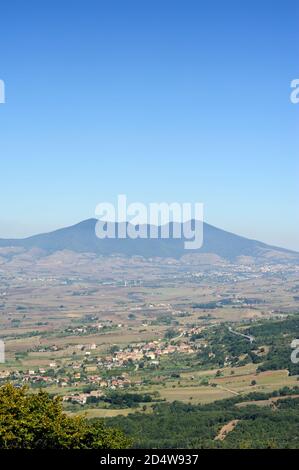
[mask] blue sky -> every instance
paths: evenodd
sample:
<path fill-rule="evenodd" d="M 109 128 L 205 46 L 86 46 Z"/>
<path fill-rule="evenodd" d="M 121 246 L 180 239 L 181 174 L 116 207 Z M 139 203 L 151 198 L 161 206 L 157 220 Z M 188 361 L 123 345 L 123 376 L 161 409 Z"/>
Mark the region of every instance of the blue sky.
<path fill-rule="evenodd" d="M 290 81 L 299 77 L 299 9 L 297 0 L 269 0 L 219 0 L 211 2 L 196 0 L 146 0 L 28 1 L 4 0 L 1 4 L 0 29 L 0 78 L 6 83 L 6 105 L 0 105 L 0 237 L 22 236 L 71 224 L 94 215 L 95 204 L 105 201 L 114 202 L 118 194 L 126 193 L 130 202 L 204 202 L 206 221 L 239 234 L 299 250 L 298 223 L 298 146 L 299 105 L 290 103 Z"/>

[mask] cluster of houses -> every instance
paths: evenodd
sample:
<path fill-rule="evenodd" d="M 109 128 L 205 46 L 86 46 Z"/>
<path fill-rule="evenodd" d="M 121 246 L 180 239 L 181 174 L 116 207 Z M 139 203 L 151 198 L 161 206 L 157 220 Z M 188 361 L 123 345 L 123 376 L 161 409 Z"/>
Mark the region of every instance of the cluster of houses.
<path fill-rule="evenodd" d="M 182 336 L 188 337 L 192 337 L 193 335 L 197 335 L 203 332 L 205 328 L 204 326 L 197 326 L 192 328 L 191 328 L 187 330 L 180 329 L 179 331 L 181 332 Z"/>
<path fill-rule="evenodd" d="M 166 356 L 174 353 L 193 354 L 194 352 L 193 346 L 189 343 L 181 343 L 177 345 L 169 344 L 158 341 L 152 341 L 154 342 L 136 344 L 133 346 L 128 346 L 127 348 L 117 351 L 112 355 L 108 356 L 100 363 L 108 368 L 124 366 L 129 362 L 136 363 L 143 361 L 148 361 L 152 365 L 159 365 L 160 356 Z"/>
<path fill-rule="evenodd" d="M 103 392 L 101 391 L 95 390 L 97 391 L 92 391 L 88 393 L 82 393 L 66 395 L 63 398 L 63 402 L 69 402 L 75 404 L 85 405 L 87 403 L 88 399 L 99 399 L 103 396 Z"/>
<path fill-rule="evenodd" d="M 8 380 L 19 383 L 28 384 L 49 384 L 49 385 L 58 383 L 58 379 L 48 375 L 45 369 L 41 368 L 37 371 L 33 370 L 20 371 L 16 370 L 13 371 L 9 370 L 5 370 L 0 372 L 0 380 Z"/>
<path fill-rule="evenodd" d="M 93 391 L 86 393 L 76 393 L 64 396 L 63 399 L 64 402 L 69 402 L 82 405 L 86 404 L 87 400 L 94 398 L 98 399 L 102 397 L 104 393 L 103 389 L 115 390 L 127 388 L 131 386 L 141 386 L 143 381 L 136 381 L 132 382 L 127 373 L 120 376 L 111 377 L 107 379 L 105 379 L 99 376 L 90 376 L 88 380 L 90 384 L 96 385 L 102 389 Z"/>
<path fill-rule="evenodd" d="M 105 321 L 107 322 L 99 323 L 94 323 L 92 324 L 75 327 L 69 327 L 64 331 L 68 334 L 74 335 L 77 336 L 89 334 L 98 332 L 102 330 L 110 330 L 123 327 L 123 324 L 115 324 L 111 321 Z"/>
<path fill-rule="evenodd" d="M 47 386 L 55 385 L 63 388 L 70 387 L 77 387 L 84 384 L 89 385 L 94 385 L 100 389 L 109 389 L 113 390 L 125 388 L 132 386 L 137 386 L 143 384 L 135 381 L 133 383 L 126 372 L 120 376 L 114 376 L 109 378 L 103 377 L 98 373 L 102 370 L 108 371 L 114 369 L 125 368 L 131 365 L 135 366 L 136 370 L 141 367 L 150 366 L 158 368 L 160 363 L 161 358 L 175 353 L 186 354 L 193 354 L 199 346 L 187 340 L 184 341 L 183 336 L 187 337 L 186 331 L 181 330 L 179 335 L 180 341 L 175 344 L 164 340 L 160 340 L 144 343 L 139 343 L 130 345 L 123 349 L 112 348 L 110 354 L 102 358 L 96 354 L 97 344 L 78 344 L 74 348 L 85 352 L 85 359 L 74 361 L 63 367 L 56 361 L 49 362 L 48 366 L 40 367 L 35 370 L 8 370 L 0 371 L 0 381 L 6 381 L 10 380 L 18 385 L 25 384 Z M 76 394 L 76 401 L 82 403 L 84 400 L 83 394 Z M 53 345 L 46 350 L 57 351 L 59 347 Z M 188 333 L 194 333 L 198 331 L 195 329 Z"/>

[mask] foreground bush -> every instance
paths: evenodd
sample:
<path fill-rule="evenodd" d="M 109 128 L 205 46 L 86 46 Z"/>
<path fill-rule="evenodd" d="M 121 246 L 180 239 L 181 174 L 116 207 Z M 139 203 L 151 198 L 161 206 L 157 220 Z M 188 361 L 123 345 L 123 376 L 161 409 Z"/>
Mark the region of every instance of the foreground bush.
<path fill-rule="evenodd" d="M 0 387 L 0 449 L 124 449 L 130 447 L 130 442 L 121 431 L 111 428 L 106 428 L 102 421 L 92 424 L 82 417 L 68 417 L 63 411 L 60 397 L 52 399 L 47 393 L 41 391 L 35 395 L 29 394 L 26 387 L 17 388 L 10 384 Z"/>

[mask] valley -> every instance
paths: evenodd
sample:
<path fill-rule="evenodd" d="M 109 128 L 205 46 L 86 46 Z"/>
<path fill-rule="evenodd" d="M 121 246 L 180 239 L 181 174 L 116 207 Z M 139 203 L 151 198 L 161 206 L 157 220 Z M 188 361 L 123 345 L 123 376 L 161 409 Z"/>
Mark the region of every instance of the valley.
<path fill-rule="evenodd" d="M 155 259 L 112 257 L 96 257 L 89 254 L 78 254 L 68 251 L 37 259 L 27 254 L 27 260 L 8 259 L 1 265 L 0 314 L 1 338 L 5 343 L 6 361 L 0 372 L 0 383 L 11 381 L 17 386 L 27 385 L 34 390 L 45 388 L 49 393 L 62 397 L 66 411 L 70 413 L 87 413 L 89 417 L 102 417 L 124 415 L 137 410 L 149 413 L 153 404 L 179 401 L 187 403 L 203 404 L 235 396 L 245 396 L 253 390 L 268 393 L 286 387 L 296 387 L 297 374 L 289 375 L 287 362 L 275 371 L 257 370 L 272 346 L 252 335 L 243 334 L 256 325 L 285 322 L 289 317 L 299 319 L 298 294 L 298 266 L 291 264 L 263 264 L 259 265 L 223 263 L 195 265 L 193 260 Z M 296 337 L 295 331 L 289 342 Z"/>

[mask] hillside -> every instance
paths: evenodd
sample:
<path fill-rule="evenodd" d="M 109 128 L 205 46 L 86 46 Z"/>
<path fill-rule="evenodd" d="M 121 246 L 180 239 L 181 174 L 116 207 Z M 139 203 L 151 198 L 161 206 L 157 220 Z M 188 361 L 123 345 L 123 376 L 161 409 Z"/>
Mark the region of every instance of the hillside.
<path fill-rule="evenodd" d="M 75 225 L 48 233 L 37 235 L 23 239 L 0 239 L 0 247 L 21 247 L 27 250 L 38 248 L 48 255 L 63 250 L 70 250 L 77 253 L 95 253 L 99 255 L 109 256 L 117 254 L 125 256 L 133 256 L 171 258 L 180 258 L 185 255 L 197 253 L 202 254 L 212 254 L 229 261 L 233 262 L 242 257 L 251 257 L 257 262 L 277 262 L 281 263 L 288 262 L 299 263 L 299 254 L 293 251 L 268 245 L 258 241 L 245 238 L 204 223 L 204 244 L 199 250 L 184 250 L 184 240 L 171 238 L 167 239 L 160 238 L 154 239 L 109 239 L 101 240 L 96 237 L 95 231 L 96 219 L 89 219 Z M 173 229 L 173 224 L 170 225 L 170 234 Z"/>

